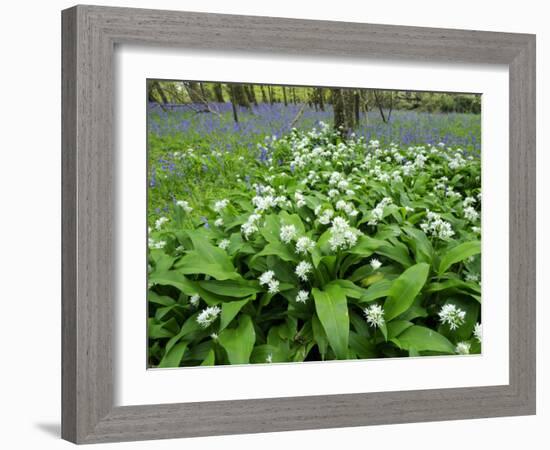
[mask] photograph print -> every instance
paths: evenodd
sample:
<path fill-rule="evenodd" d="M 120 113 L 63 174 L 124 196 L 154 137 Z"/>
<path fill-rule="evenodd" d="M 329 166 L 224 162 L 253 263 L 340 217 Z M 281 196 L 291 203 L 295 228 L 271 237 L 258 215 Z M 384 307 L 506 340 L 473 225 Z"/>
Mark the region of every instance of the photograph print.
<path fill-rule="evenodd" d="M 481 95 L 468 93 L 419 92 L 355 88 L 275 85 L 148 79 L 147 84 L 147 368 L 292 363 L 407 357 L 480 355 L 482 346 L 481 287 Z"/>

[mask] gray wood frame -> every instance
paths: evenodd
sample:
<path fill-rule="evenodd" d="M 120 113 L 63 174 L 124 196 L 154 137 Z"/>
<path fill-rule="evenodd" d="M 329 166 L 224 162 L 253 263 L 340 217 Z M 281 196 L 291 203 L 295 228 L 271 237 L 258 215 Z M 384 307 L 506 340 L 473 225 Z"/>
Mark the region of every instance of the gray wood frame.
<path fill-rule="evenodd" d="M 380 25 L 88 6 L 76 6 L 62 12 L 62 211 L 62 438 L 78 443 L 87 443 L 261 432 L 535 414 L 535 39 L 534 35 Z M 114 407 L 112 356 L 114 284 L 113 239 L 114 194 L 113 165 L 115 148 L 113 142 L 113 47 L 120 42 L 163 46 L 248 52 L 253 51 L 271 54 L 358 58 L 370 57 L 440 62 L 458 62 L 508 65 L 510 86 L 510 383 L 499 386 L 249 400 Z"/>

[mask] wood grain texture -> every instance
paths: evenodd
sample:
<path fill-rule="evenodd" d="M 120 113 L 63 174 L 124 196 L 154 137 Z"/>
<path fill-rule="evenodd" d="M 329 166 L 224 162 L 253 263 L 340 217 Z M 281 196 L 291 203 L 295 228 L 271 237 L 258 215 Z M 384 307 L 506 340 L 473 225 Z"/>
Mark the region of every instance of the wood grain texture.
<path fill-rule="evenodd" d="M 62 437 L 73 442 L 87 443 L 261 432 L 531 414 L 535 413 L 535 39 L 533 35 L 381 25 L 86 6 L 79 6 L 63 11 L 62 80 L 63 84 L 62 191 L 63 218 L 62 271 L 63 356 L 62 377 Z M 113 166 L 115 159 L 113 113 L 113 54 L 115 45 L 124 43 L 177 47 L 206 51 L 211 50 L 338 58 L 375 58 L 441 62 L 508 64 L 510 78 L 510 385 L 471 388 L 279 398 L 271 399 L 114 407 L 112 353 L 114 298 L 114 194 Z"/>

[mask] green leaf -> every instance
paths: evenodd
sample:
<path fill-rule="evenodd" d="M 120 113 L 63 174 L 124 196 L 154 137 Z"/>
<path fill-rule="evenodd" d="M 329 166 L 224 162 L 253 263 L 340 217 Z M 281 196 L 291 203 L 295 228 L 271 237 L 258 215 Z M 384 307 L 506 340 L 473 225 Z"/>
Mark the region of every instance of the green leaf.
<path fill-rule="evenodd" d="M 312 318 L 312 327 L 314 339 L 318 347 L 322 359 L 324 360 L 327 351 L 328 343 L 328 339 L 319 319 L 315 313 Z"/>
<path fill-rule="evenodd" d="M 224 296 L 241 298 L 242 297 L 250 296 L 262 291 L 262 290 L 257 281 L 239 280 L 226 280 L 222 281 L 214 280 L 210 280 L 206 281 L 200 281 L 196 283 L 205 290 L 216 294 Z"/>
<path fill-rule="evenodd" d="M 389 280 L 381 280 L 371 285 L 366 291 L 360 298 L 360 302 L 370 302 L 383 297 L 387 297 L 393 284 L 393 282 Z"/>
<path fill-rule="evenodd" d="M 184 274 L 201 274 L 208 275 L 218 280 L 239 279 L 243 278 L 238 274 L 232 266 L 228 271 L 222 265 L 217 262 L 209 262 L 202 253 L 195 251 L 189 251 L 186 255 L 181 258 L 174 266 L 177 270 Z M 219 249 L 227 258 L 227 254 L 223 250 Z"/>
<path fill-rule="evenodd" d="M 244 364 L 248 363 L 253 349 L 256 337 L 254 327 L 251 318 L 247 315 L 242 315 L 239 321 L 239 326 L 234 329 L 226 329 L 220 333 L 218 340 L 220 344 L 226 351 L 230 364 Z"/>
<path fill-rule="evenodd" d="M 413 349 L 417 351 L 432 351 L 444 353 L 454 354 L 454 346 L 447 338 L 433 330 L 422 326 L 413 325 L 400 334 L 399 337 L 391 340 L 402 349 L 407 350 Z"/>
<path fill-rule="evenodd" d="M 201 364 L 201 366 L 214 366 L 215 364 L 215 353 L 213 349 L 210 349 L 206 357 Z"/>
<path fill-rule="evenodd" d="M 149 277 L 149 282 L 155 284 L 172 286 L 178 289 L 182 292 L 187 295 L 192 295 L 197 293 L 196 287 L 195 283 L 176 271 L 169 271 L 161 273 L 157 273 Z"/>
<path fill-rule="evenodd" d="M 409 243 L 413 249 L 415 254 L 415 258 L 418 263 L 425 262 L 431 264 L 433 256 L 433 248 L 431 243 L 424 232 L 419 229 L 411 227 L 403 227 L 403 229 L 410 237 Z"/>
<path fill-rule="evenodd" d="M 387 325 L 388 337 L 391 339 L 399 336 L 403 332 L 410 327 L 414 325 L 412 322 L 403 320 L 394 320 L 386 324 Z"/>
<path fill-rule="evenodd" d="M 226 302 L 222 304 L 222 309 L 220 323 L 220 331 L 226 328 L 229 324 L 239 312 L 249 301 L 249 299 L 245 299 L 238 301 Z"/>
<path fill-rule="evenodd" d="M 352 282 L 348 280 L 340 279 L 336 279 L 338 280 L 333 280 L 323 287 L 325 290 L 328 286 L 335 285 L 341 288 L 344 292 L 346 296 L 352 298 L 356 299 L 363 298 L 361 297 L 367 294 L 367 290 L 356 285 Z"/>
<path fill-rule="evenodd" d="M 454 264 L 470 257 L 471 256 L 481 253 L 481 245 L 480 241 L 470 241 L 458 245 L 446 251 L 441 259 L 438 272 L 439 274 L 443 273 Z"/>
<path fill-rule="evenodd" d="M 348 352 L 349 328 L 349 316 L 346 298 L 344 291 L 337 285 L 326 286 L 324 291 L 314 288 L 312 292 L 314 299 L 317 314 L 326 334 L 331 347 L 334 351 L 338 359 L 346 359 Z"/>
<path fill-rule="evenodd" d="M 349 343 L 350 347 L 356 354 L 359 358 L 363 359 L 374 358 L 378 356 L 376 350 L 376 346 L 368 339 L 352 331 L 350 332 Z"/>
<path fill-rule="evenodd" d="M 160 368 L 175 367 L 179 367 L 180 363 L 187 348 L 187 342 L 180 342 L 172 347 L 165 355 L 160 362 L 158 366 Z"/>
<path fill-rule="evenodd" d="M 267 244 L 262 251 L 257 254 L 253 257 L 253 260 L 261 256 L 273 255 L 278 257 L 284 261 L 297 262 L 298 258 L 296 254 L 285 245 L 280 242 L 273 242 Z"/>
<path fill-rule="evenodd" d="M 391 259 L 397 262 L 406 268 L 412 266 L 413 262 L 410 257 L 406 246 L 404 244 L 398 245 L 385 245 L 378 248 L 375 252 L 376 253 Z"/>
<path fill-rule="evenodd" d="M 218 280 L 235 279 L 243 278 L 235 272 L 235 269 L 227 253 L 223 250 L 211 244 L 200 231 L 189 231 L 187 232 L 193 244 L 194 250 L 190 251 L 177 262 L 174 267 L 184 274 L 202 274 L 209 275 Z"/>
<path fill-rule="evenodd" d="M 427 263 L 419 263 L 406 270 L 394 281 L 389 291 L 387 300 L 384 305 L 385 319 L 389 321 L 403 313 L 412 305 L 415 298 L 419 293 L 426 282 L 430 267 Z"/>

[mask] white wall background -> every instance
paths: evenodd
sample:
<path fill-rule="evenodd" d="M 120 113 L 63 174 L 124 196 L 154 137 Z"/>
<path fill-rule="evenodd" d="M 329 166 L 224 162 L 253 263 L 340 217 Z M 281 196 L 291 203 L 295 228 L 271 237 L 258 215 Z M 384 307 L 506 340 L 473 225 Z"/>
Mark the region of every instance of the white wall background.
<path fill-rule="evenodd" d="M 1 445 L 5 448 L 63 449 L 71 446 L 59 438 L 60 402 L 60 10 L 73 5 L 71 1 L 57 0 L 41 1 L 3 2 L 0 23 L 1 66 L 0 149 L 0 236 L 4 237 L 0 248 L 1 312 L 0 341 L 2 350 L 0 379 Z M 436 449 L 525 448 L 541 449 L 548 440 L 547 426 L 550 420 L 550 396 L 544 368 L 549 362 L 548 331 L 543 328 L 549 309 L 542 303 L 549 291 L 543 282 L 549 267 L 543 256 L 550 247 L 543 230 L 550 228 L 548 208 L 544 208 L 550 180 L 544 177 L 550 159 L 543 153 L 548 137 L 549 92 L 543 83 L 549 79 L 548 66 L 550 33 L 544 1 L 522 0 L 520 9 L 517 2 L 466 0 L 451 3 L 433 0 L 377 2 L 352 0 L 312 1 L 279 0 L 272 2 L 253 0 L 187 0 L 127 1 L 97 1 L 104 5 L 128 6 L 196 11 L 441 27 L 537 33 L 538 219 L 538 280 L 538 416 L 324 430 L 119 444 L 118 449 L 170 449 L 185 446 L 189 449 L 256 449 L 311 447 L 324 450 L 345 445 L 378 448 Z M 96 448 L 115 448 L 102 445 Z"/>

